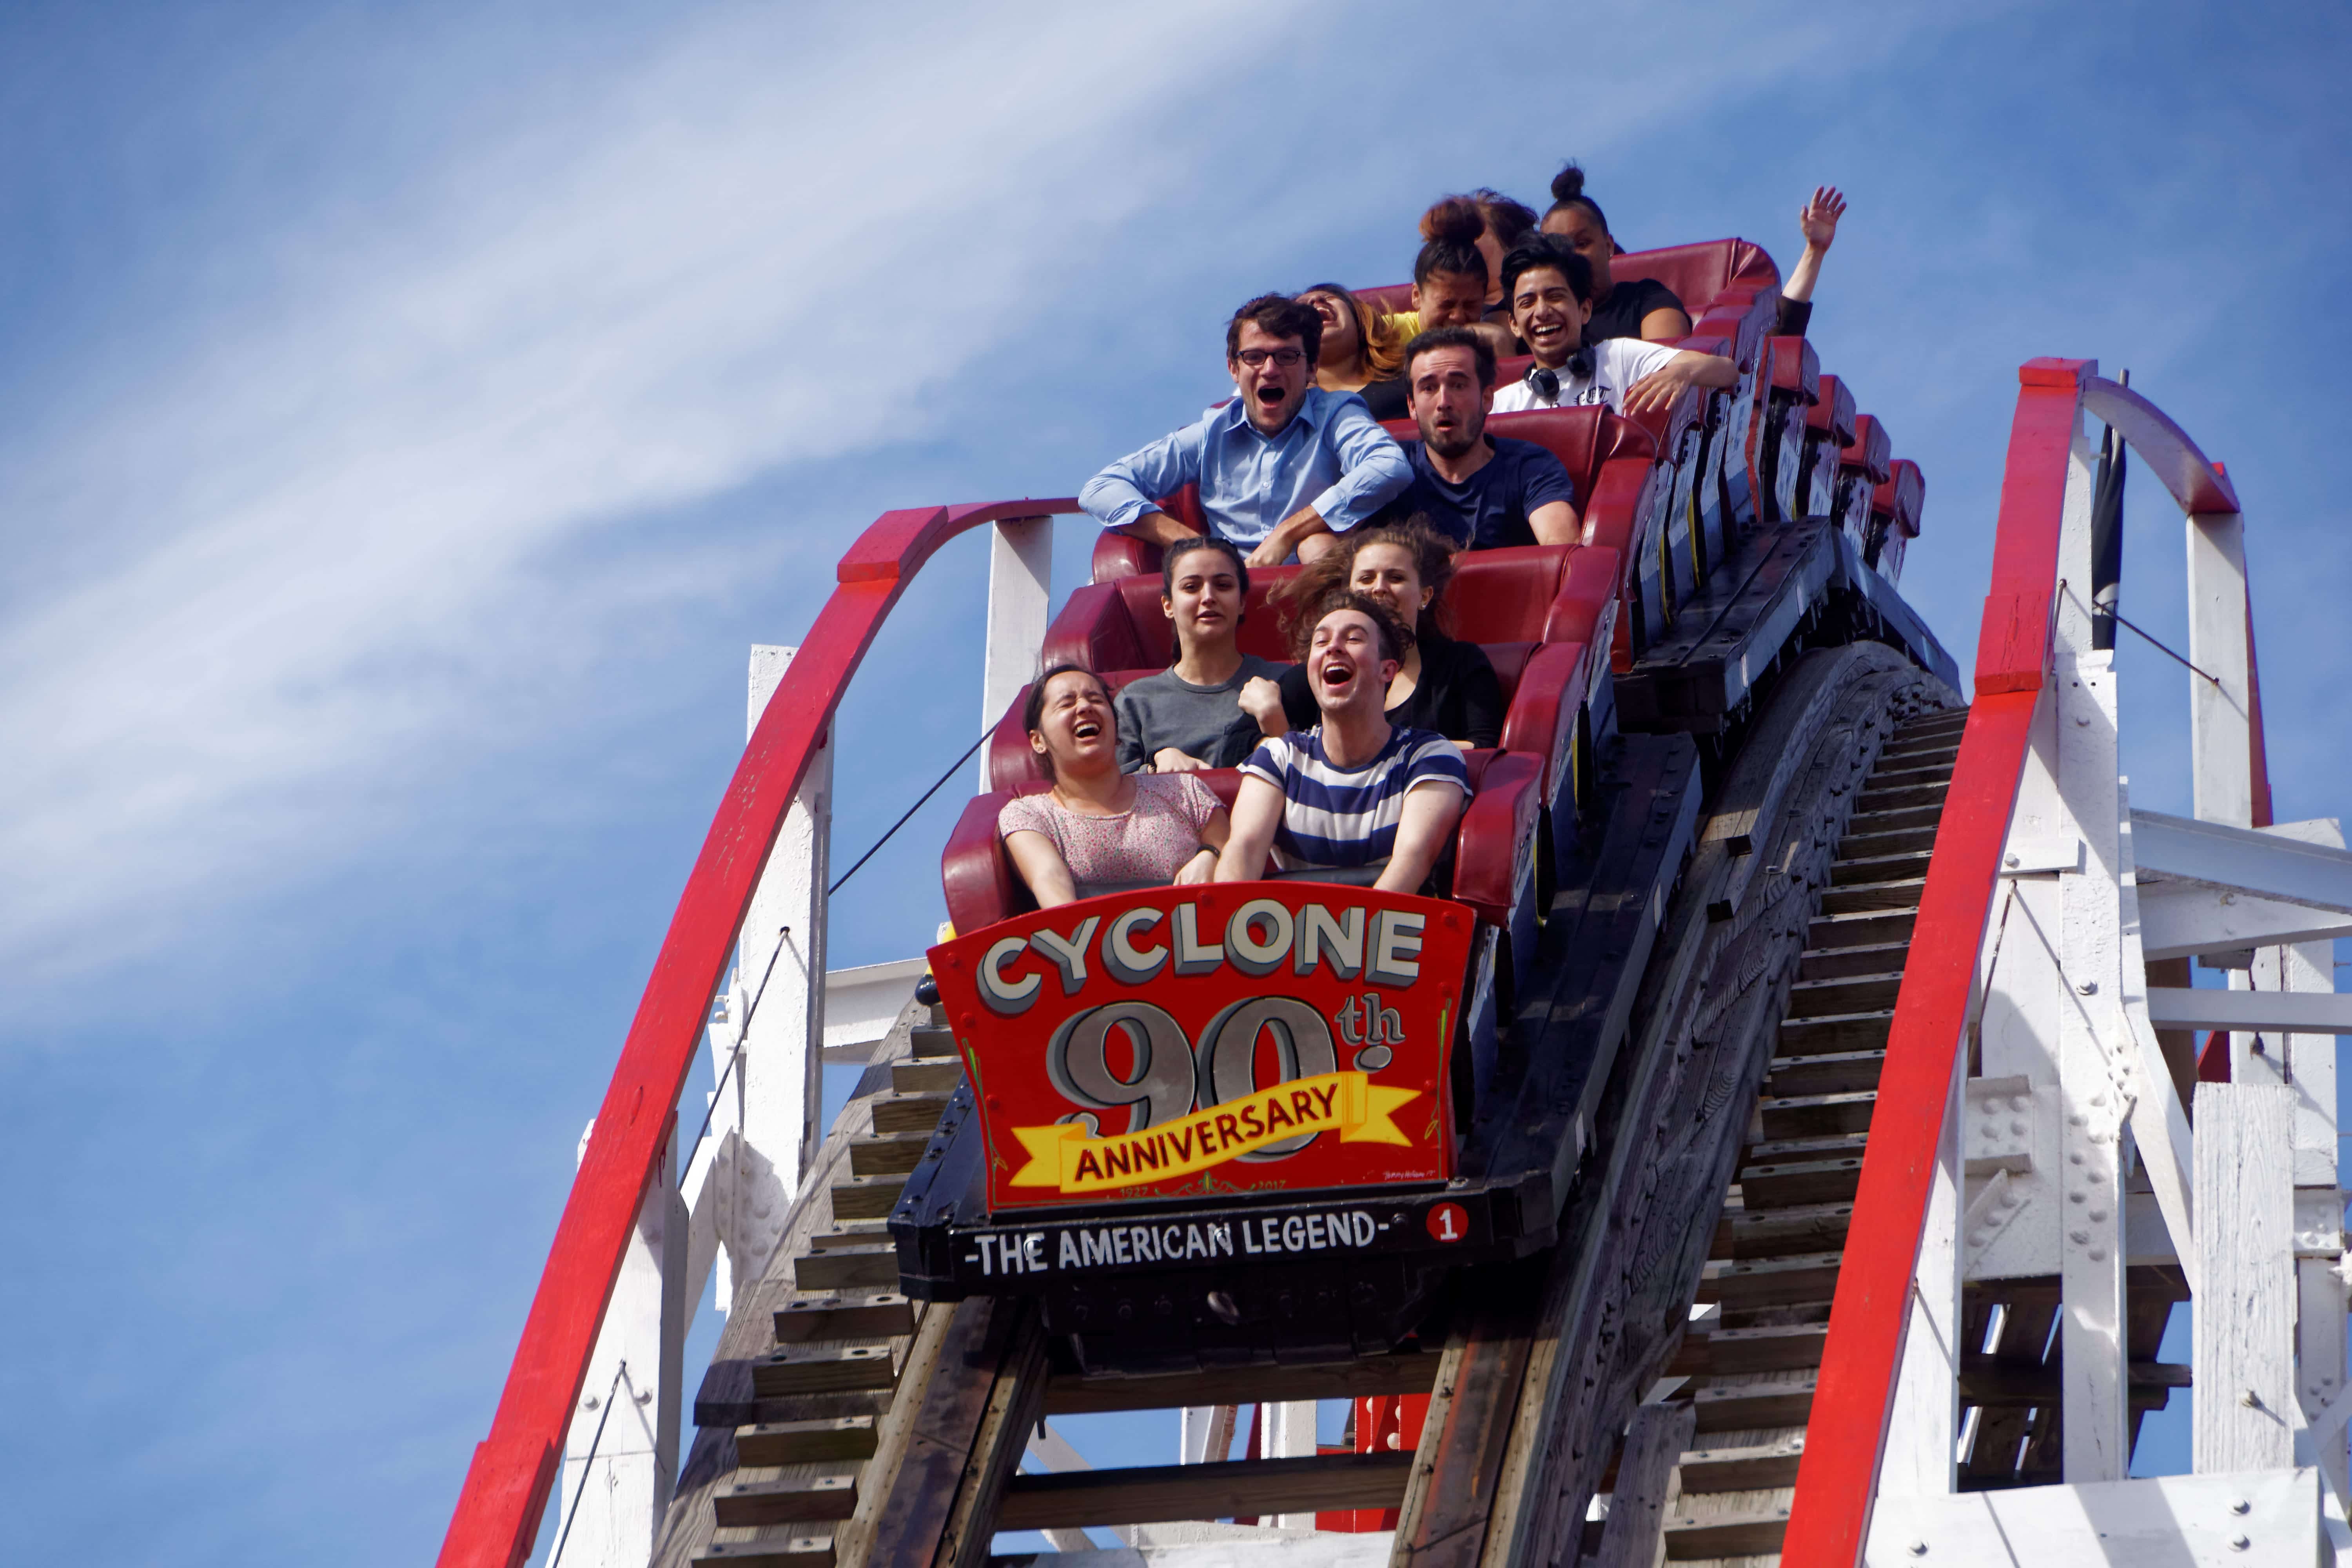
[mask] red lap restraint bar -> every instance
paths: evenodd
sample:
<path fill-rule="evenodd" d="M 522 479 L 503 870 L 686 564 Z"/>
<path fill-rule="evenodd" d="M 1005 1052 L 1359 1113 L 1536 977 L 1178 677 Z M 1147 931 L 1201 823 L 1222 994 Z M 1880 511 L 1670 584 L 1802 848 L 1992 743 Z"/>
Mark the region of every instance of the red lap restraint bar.
<path fill-rule="evenodd" d="M 1075 500 L 1059 499 L 888 511 L 867 529 L 838 565 L 837 584 L 762 714 L 719 809 L 667 933 L 567 1202 L 487 1440 L 478 1446 L 438 1560 L 440 1568 L 517 1568 L 532 1549 L 564 1437 L 632 1228 L 751 894 L 812 756 L 822 742 L 842 693 L 906 584 L 945 541 L 980 524 L 1076 511 Z"/>

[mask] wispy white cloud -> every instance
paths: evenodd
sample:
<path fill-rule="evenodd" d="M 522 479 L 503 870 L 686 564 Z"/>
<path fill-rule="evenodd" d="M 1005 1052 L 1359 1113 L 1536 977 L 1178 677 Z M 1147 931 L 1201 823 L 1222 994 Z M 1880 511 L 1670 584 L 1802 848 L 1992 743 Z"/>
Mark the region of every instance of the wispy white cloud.
<path fill-rule="evenodd" d="M 373 213 L 259 214 L 255 262 L 284 280 L 268 305 L 217 325 L 100 418 L 16 458 L 2 507 L 28 552 L 47 536 L 80 541 L 81 574 L 0 629 L 0 733 L 13 737 L 0 778 L 0 965 L 68 973 L 158 936 L 205 905 L 284 873 L 290 853 L 334 853 L 335 826 L 363 837 L 368 779 L 499 687 L 499 664 L 552 629 L 585 641 L 649 593 L 633 575 L 523 617 L 530 563 L 610 523 L 727 489 L 773 467 L 908 434 L 908 394 L 958 371 L 1035 304 L 1040 251 L 1127 216 L 1165 151 L 1141 139 L 1150 110 L 1213 68 L 1231 6 L 1123 12 L 1080 6 L 1026 11 L 1016 29 L 990 14 L 871 8 L 811 24 L 778 10 L 705 19 L 623 79 L 535 84 L 545 106 L 508 140 L 419 175 Z M 949 243 L 961 264 L 955 300 L 911 309 L 891 300 L 896 264 Z"/>
<path fill-rule="evenodd" d="M 636 63 L 534 78 L 500 132 L 383 184 L 378 200 L 256 210 L 235 260 L 272 288 L 158 335 L 182 350 L 121 372 L 98 416 L 16 442 L 0 499 L 25 558 L 44 560 L 61 585 L 19 593 L 0 640 L 0 733 L 14 738 L 0 784 L 0 965 L 60 978 L 158 942 L 253 889 L 319 869 L 368 839 L 437 742 L 513 717 L 520 670 L 592 657 L 617 620 L 709 590 L 709 561 L 685 543 L 664 563 L 548 588 L 537 574 L 570 546 L 786 466 L 924 433 L 917 406 L 1045 308 L 1086 243 L 1181 194 L 1222 185 L 1223 232 L 1280 247 L 1361 212 L 1401 160 L 1443 159 L 1445 139 L 1409 115 L 1382 116 L 1402 80 L 1345 95 L 1360 163 L 1334 184 L 1294 143 L 1310 78 L 1361 72 L 1361 53 L 1327 16 L 1231 5 L 1148 9 L 1070 6 L 1004 14 L 905 7 L 707 13 Z M 1690 26 L 1639 34 L 1580 90 L 1572 133 L 1589 149 L 1619 143 L 1685 105 L 1825 66 L 1843 46 L 1832 16 L 1738 42 L 1696 7 Z M 955 259 L 951 298 L 900 268 L 945 252 Z M 1258 237 L 1233 204 L 1253 198 L 1270 215 Z M 1192 226 L 1168 229 L 1188 250 L 1215 251 Z M 1491 137 L 1496 104 L 1463 127 Z M 1281 122 L 1276 145 L 1250 106 Z"/>

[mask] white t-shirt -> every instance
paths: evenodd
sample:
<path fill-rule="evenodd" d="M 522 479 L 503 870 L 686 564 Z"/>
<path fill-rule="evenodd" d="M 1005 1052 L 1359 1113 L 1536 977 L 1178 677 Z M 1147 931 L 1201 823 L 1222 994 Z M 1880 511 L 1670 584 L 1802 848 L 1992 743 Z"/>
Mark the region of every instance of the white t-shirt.
<path fill-rule="evenodd" d="M 1559 373 L 1557 396 L 1545 399 L 1526 378 L 1497 390 L 1491 411 L 1497 414 L 1532 409 L 1604 404 L 1613 412 L 1622 415 L 1625 390 L 1669 362 L 1680 351 L 1670 344 L 1629 338 L 1609 338 L 1588 347 L 1593 369 L 1590 376 L 1576 376 L 1565 366 Z"/>

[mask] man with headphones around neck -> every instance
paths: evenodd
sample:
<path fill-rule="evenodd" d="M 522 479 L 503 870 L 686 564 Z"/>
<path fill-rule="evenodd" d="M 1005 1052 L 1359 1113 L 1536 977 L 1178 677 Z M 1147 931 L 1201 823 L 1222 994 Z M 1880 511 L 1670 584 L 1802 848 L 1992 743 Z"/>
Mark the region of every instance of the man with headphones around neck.
<path fill-rule="evenodd" d="M 1592 272 L 1585 258 L 1546 235 L 1514 247 L 1503 262 L 1504 290 L 1510 302 L 1513 327 L 1535 358 L 1524 380 L 1496 392 L 1493 412 L 1604 404 L 1621 416 L 1669 408 L 1686 387 L 1731 388 L 1738 382 L 1738 367 L 1731 359 L 1633 338 L 1612 338 L 1585 345 L 1582 331 L 1591 313 Z"/>

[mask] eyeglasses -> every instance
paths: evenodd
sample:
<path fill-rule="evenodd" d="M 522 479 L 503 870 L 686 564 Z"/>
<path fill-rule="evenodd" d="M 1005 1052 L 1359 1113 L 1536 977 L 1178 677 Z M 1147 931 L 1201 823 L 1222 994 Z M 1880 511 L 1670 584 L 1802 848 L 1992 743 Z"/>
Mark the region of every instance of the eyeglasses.
<path fill-rule="evenodd" d="M 1276 365 L 1286 369 L 1300 364 L 1305 357 L 1302 349 L 1286 347 L 1274 350 L 1254 348 L 1239 351 L 1235 356 L 1240 363 L 1254 369 L 1263 367 L 1270 359 Z"/>

